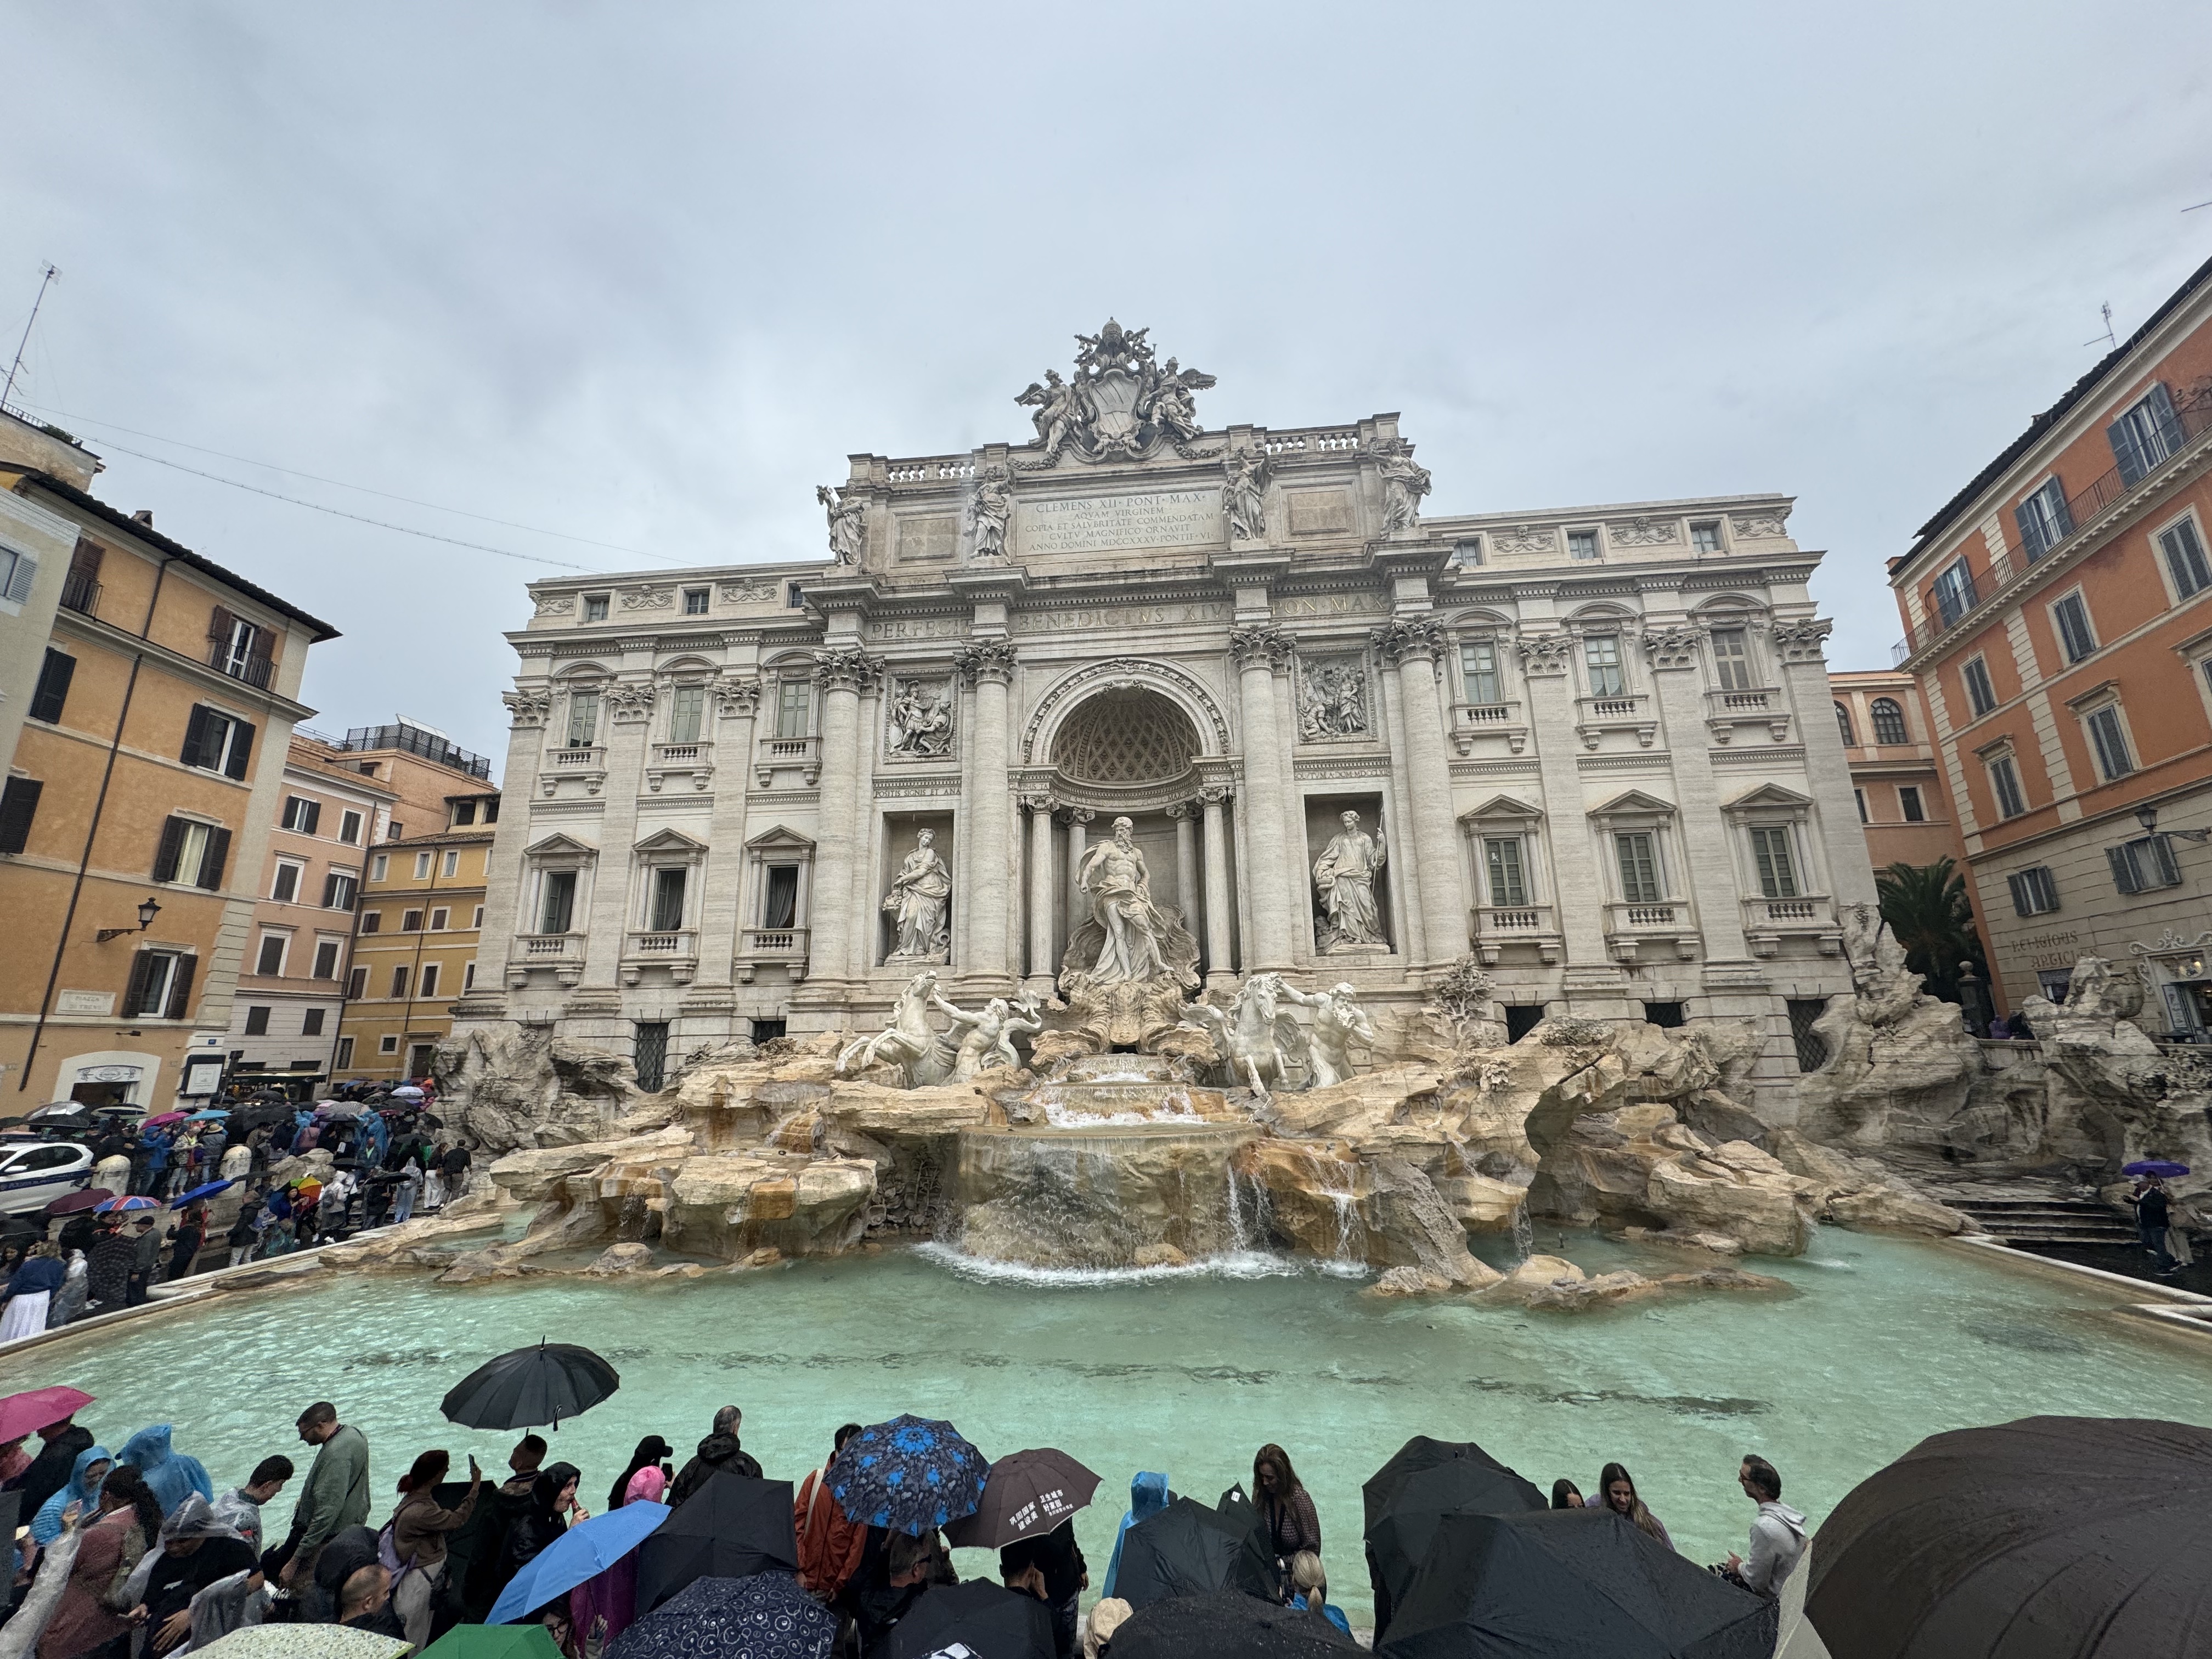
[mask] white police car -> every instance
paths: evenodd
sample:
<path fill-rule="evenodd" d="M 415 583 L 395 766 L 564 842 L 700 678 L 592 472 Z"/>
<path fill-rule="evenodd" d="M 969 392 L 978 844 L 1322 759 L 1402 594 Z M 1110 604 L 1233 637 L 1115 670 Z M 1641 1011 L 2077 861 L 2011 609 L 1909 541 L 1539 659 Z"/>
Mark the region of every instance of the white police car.
<path fill-rule="evenodd" d="M 54 1199 L 90 1185 L 94 1160 L 88 1147 L 76 1142 L 9 1139 L 0 1139 L 0 1214 L 11 1215 L 37 1212 Z"/>

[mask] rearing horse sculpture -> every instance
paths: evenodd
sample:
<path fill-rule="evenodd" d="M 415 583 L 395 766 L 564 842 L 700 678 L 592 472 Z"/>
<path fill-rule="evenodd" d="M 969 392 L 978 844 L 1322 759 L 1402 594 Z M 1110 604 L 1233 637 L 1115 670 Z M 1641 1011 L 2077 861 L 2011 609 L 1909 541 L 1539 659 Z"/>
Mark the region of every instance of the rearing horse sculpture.
<path fill-rule="evenodd" d="M 886 1061 L 904 1066 L 909 1086 L 925 1086 L 945 1080 L 952 1074 L 957 1054 L 957 1046 L 932 1027 L 928 1016 L 939 985 L 936 971 L 926 969 L 915 975 L 893 1006 L 886 1029 L 874 1036 L 856 1040 L 840 1051 L 836 1069 L 840 1075 L 854 1076 L 873 1065 Z"/>
<path fill-rule="evenodd" d="M 1279 1087 L 1289 1080 L 1292 1066 L 1304 1061 L 1306 1044 L 1304 1030 L 1279 1001 L 1283 982 L 1279 975 L 1263 974 L 1248 977 L 1229 1010 L 1202 1003 L 1190 1005 L 1183 1024 L 1206 1031 L 1233 1079 L 1243 1082 L 1263 1101 L 1270 1097 L 1269 1082 Z"/>

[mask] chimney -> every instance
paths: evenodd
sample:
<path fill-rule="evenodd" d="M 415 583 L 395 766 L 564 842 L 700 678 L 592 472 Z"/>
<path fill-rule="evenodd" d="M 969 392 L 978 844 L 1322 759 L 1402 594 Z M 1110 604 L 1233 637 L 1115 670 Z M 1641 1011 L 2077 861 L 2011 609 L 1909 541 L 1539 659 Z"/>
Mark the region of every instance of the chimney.
<path fill-rule="evenodd" d="M 153 514 L 150 509 L 139 509 L 133 512 L 131 515 L 132 521 L 149 529 L 153 527 Z"/>

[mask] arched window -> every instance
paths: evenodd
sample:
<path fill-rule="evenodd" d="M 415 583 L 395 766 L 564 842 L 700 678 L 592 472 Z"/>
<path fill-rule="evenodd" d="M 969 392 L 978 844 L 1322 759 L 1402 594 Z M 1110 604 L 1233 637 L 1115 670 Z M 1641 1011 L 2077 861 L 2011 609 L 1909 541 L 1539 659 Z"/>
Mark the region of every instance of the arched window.
<path fill-rule="evenodd" d="M 1910 741 L 1902 709 L 1895 701 L 1887 698 L 1878 698 L 1871 704 L 1870 711 L 1876 744 L 1905 744 Z"/>
<path fill-rule="evenodd" d="M 1843 744 L 1847 747 L 1855 746 L 1856 741 L 1850 714 L 1846 706 L 1838 702 L 1833 704 Z"/>

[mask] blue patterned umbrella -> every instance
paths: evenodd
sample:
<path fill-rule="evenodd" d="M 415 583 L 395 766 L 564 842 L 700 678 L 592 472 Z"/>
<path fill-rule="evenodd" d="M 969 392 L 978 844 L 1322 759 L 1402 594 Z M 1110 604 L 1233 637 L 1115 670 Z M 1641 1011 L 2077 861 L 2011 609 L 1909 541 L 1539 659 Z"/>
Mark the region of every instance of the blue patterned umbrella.
<path fill-rule="evenodd" d="M 866 1428 L 848 1440 L 829 1467 L 828 1480 L 833 1496 L 852 1521 L 918 1535 L 972 1513 L 980 1503 L 988 1474 L 988 1460 L 948 1423 L 903 1414 L 886 1423 Z"/>
<path fill-rule="evenodd" d="M 828 1659 L 838 1634 L 839 1619 L 799 1587 L 794 1577 L 781 1573 L 763 1573 L 734 1579 L 702 1577 L 627 1627 L 609 1650 L 608 1659 Z"/>

